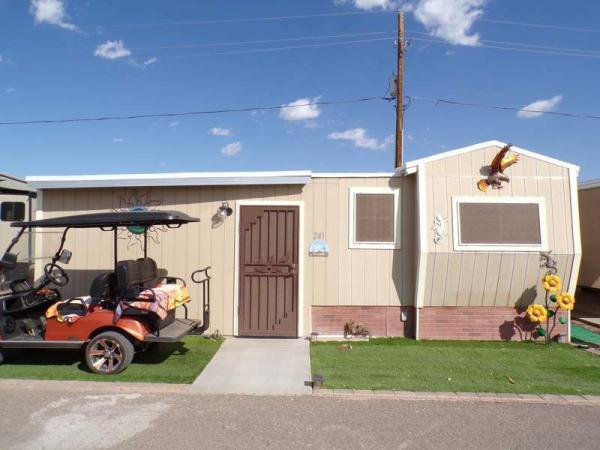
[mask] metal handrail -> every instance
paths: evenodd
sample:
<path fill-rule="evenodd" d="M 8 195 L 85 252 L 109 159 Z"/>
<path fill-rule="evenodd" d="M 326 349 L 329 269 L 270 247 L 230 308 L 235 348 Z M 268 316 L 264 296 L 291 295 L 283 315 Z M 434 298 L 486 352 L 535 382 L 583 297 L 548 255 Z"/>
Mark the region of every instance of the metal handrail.
<path fill-rule="evenodd" d="M 210 281 L 212 277 L 210 276 L 208 271 L 211 269 L 211 266 L 207 266 L 206 268 L 197 270 L 191 274 L 191 278 L 194 283 L 201 285 L 202 292 L 203 312 L 203 317 L 202 324 L 199 328 L 199 332 L 204 332 L 208 329 L 210 322 Z"/>

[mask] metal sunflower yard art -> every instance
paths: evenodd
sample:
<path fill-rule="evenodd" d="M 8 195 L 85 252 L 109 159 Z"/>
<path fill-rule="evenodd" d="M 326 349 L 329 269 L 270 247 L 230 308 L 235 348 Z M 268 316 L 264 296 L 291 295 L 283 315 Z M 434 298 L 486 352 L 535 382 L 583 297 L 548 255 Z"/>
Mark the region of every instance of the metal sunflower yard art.
<path fill-rule="evenodd" d="M 527 309 L 527 317 L 532 323 L 537 324 L 536 331 L 538 335 L 543 337 L 547 346 L 551 345 L 554 331 L 558 316 L 558 322 L 563 325 L 567 323 L 567 317 L 564 315 L 558 315 L 558 311 L 569 311 L 573 309 L 575 303 L 575 299 L 573 295 L 567 292 L 562 291 L 562 280 L 557 274 L 557 265 L 556 260 L 552 258 L 550 252 L 541 254 L 542 266 L 548 269 L 541 281 L 545 291 L 544 304 L 531 304 Z"/>

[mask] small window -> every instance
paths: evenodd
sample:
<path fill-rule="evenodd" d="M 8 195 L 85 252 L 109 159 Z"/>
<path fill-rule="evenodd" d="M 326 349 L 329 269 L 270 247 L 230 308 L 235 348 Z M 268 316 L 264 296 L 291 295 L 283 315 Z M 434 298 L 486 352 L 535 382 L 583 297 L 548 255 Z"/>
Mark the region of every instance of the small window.
<path fill-rule="evenodd" d="M 378 248 L 382 249 L 397 248 L 396 242 L 397 230 L 397 207 L 398 197 L 397 192 L 387 188 L 356 188 L 350 190 L 350 231 L 349 236 L 351 248 Z"/>
<path fill-rule="evenodd" d="M 0 220 L 9 222 L 18 221 L 23 221 L 25 218 L 25 203 L 21 202 L 2 202 L 0 209 Z"/>
<path fill-rule="evenodd" d="M 544 198 L 463 198 L 454 200 L 454 210 L 455 250 L 469 250 L 534 251 L 545 250 L 546 244 Z"/>

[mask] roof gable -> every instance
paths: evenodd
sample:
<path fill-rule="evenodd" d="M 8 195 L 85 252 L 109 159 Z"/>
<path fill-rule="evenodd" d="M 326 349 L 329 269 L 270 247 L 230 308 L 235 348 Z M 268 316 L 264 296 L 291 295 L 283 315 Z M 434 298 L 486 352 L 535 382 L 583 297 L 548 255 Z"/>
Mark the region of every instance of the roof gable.
<path fill-rule="evenodd" d="M 405 166 L 408 168 L 421 165 L 430 162 L 455 156 L 465 153 L 483 149 L 493 146 L 502 147 L 508 144 L 507 143 L 495 140 L 491 140 L 469 146 L 447 151 L 430 156 L 407 162 Z M 519 147 L 513 145 L 510 149 L 517 153 L 523 155 L 563 167 L 579 171 L 579 166 L 563 161 L 538 153 Z"/>

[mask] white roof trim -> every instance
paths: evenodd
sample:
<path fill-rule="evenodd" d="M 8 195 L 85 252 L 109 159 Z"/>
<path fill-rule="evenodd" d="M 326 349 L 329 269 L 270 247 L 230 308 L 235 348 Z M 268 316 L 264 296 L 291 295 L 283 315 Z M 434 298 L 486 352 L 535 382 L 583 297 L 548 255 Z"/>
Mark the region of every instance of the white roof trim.
<path fill-rule="evenodd" d="M 330 172 L 326 173 L 312 173 L 312 178 L 387 178 L 399 175 L 401 175 L 395 172 L 372 172 L 368 173 L 352 172 L 342 173 L 344 172 Z"/>
<path fill-rule="evenodd" d="M 407 163 L 406 166 L 411 167 L 416 166 L 422 163 L 426 163 L 437 160 L 446 158 L 492 146 L 502 147 L 508 144 L 497 140 L 491 140 L 469 146 L 451 150 L 415 160 Z M 579 166 L 556 159 L 548 156 L 515 146 L 513 145 L 511 149 L 520 154 L 529 156 L 549 163 L 579 171 Z"/>
<path fill-rule="evenodd" d="M 600 187 L 600 178 L 596 179 L 594 179 L 586 181 L 579 183 L 578 188 L 579 190 L 583 190 L 596 188 Z"/>
<path fill-rule="evenodd" d="M 131 174 L 87 175 L 59 176 L 30 176 L 26 177 L 27 182 L 32 186 L 38 189 L 98 188 L 111 187 L 142 187 L 165 186 L 198 186 L 221 185 L 262 185 L 285 184 L 305 184 L 310 181 L 311 171 L 274 171 L 272 172 L 209 172 L 177 173 Z"/>

